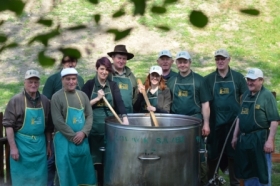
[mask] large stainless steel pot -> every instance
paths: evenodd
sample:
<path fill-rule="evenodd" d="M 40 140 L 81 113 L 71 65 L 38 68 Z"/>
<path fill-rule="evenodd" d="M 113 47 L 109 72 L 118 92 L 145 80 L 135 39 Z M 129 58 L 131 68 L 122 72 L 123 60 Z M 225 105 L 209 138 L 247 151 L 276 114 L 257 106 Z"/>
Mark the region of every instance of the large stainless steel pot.
<path fill-rule="evenodd" d="M 155 114 L 160 127 L 152 127 L 150 117 L 145 114 L 132 114 L 128 116 L 130 125 L 120 125 L 112 116 L 106 119 L 106 143 L 104 179 L 104 184 L 108 186 L 195 186 L 199 185 L 199 150 L 200 128 L 201 120 L 189 116 L 170 114 Z"/>

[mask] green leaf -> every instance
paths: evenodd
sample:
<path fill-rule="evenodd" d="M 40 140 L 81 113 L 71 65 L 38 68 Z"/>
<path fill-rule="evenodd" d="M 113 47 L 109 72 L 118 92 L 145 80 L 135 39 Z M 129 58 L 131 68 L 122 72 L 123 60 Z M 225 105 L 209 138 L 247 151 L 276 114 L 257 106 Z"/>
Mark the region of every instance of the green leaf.
<path fill-rule="evenodd" d="M 178 0 L 165 0 L 164 3 L 164 5 L 171 4 L 178 2 Z"/>
<path fill-rule="evenodd" d="M 36 22 L 45 26 L 49 26 L 48 27 L 52 26 L 53 22 L 51 19 L 43 19 L 43 18 L 39 20 Z"/>
<path fill-rule="evenodd" d="M 156 26 L 157 28 L 162 30 L 165 31 L 170 31 L 170 28 L 166 26 L 158 25 L 160 26 Z"/>
<path fill-rule="evenodd" d="M 2 19 L 0 22 L 0 27 L 4 22 Z"/>
<path fill-rule="evenodd" d="M 66 30 L 72 31 L 84 29 L 88 28 L 84 25 L 77 25 L 77 26 L 66 28 Z"/>
<path fill-rule="evenodd" d="M 48 45 L 49 40 L 59 35 L 60 35 L 59 28 L 56 28 L 56 29 L 47 33 L 38 35 L 34 37 L 34 38 L 30 40 L 28 44 L 30 45 L 31 44 L 36 41 L 40 42 L 46 46 Z"/>
<path fill-rule="evenodd" d="M 44 50 L 38 53 L 38 60 L 41 66 L 45 67 L 48 66 L 53 66 L 55 63 L 55 59 L 48 56 L 45 56 L 45 50 Z"/>
<path fill-rule="evenodd" d="M 167 11 L 165 7 L 154 6 L 151 8 L 151 12 L 152 12 L 156 14 L 163 14 L 167 12 L 165 11 Z"/>
<path fill-rule="evenodd" d="M 130 0 L 134 5 L 134 16 L 138 15 L 138 14 L 143 16 L 145 13 L 146 5 L 146 1 L 148 0 Z"/>
<path fill-rule="evenodd" d="M 25 4 L 23 1 L 19 0 L 0 0 L 0 12 L 3 11 L 4 11 L 8 10 L 13 12 L 18 16 L 22 14 Z"/>
<path fill-rule="evenodd" d="M 132 29 L 133 28 L 129 28 L 123 31 L 120 31 L 116 29 L 111 29 L 107 30 L 107 33 L 111 33 L 115 35 L 115 39 L 113 40 L 117 41 L 122 39 L 128 36 L 130 33 Z"/>
<path fill-rule="evenodd" d="M 0 43 L 3 43 L 7 41 L 7 37 L 4 35 L 0 34 Z"/>
<path fill-rule="evenodd" d="M 199 11 L 193 10 L 190 15 L 189 18 L 189 19 L 191 23 L 192 24 L 197 27 L 200 28 L 201 28 L 205 27 L 208 23 L 208 17 L 206 15 L 205 16 L 203 12 Z"/>
<path fill-rule="evenodd" d="M 81 58 L 81 54 L 80 51 L 74 48 L 61 48 L 59 49 L 63 54 L 65 56 L 70 56 L 78 59 Z"/>
<path fill-rule="evenodd" d="M 87 0 L 91 3 L 94 4 L 98 4 L 99 2 L 99 0 Z"/>
<path fill-rule="evenodd" d="M 98 24 L 99 24 L 101 17 L 101 15 L 99 14 L 95 14 L 94 17 L 95 23 Z"/>
<path fill-rule="evenodd" d="M 124 9 L 121 9 L 119 10 L 112 15 L 113 18 L 117 18 L 122 16 L 126 14 L 125 13 Z"/>
<path fill-rule="evenodd" d="M 260 13 L 260 11 L 256 9 L 241 9 L 240 12 L 246 14 L 254 16 L 258 16 Z"/>
<path fill-rule="evenodd" d="M 0 53 L 4 50 L 9 48 L 13 48 L 18 46 L 18 44 L 14 42 L 15 43 L 11 43 L 7 45 L 2 46 L 0 49 Z"/>
<path fill-rule="evenodd" d="M 10 48 L 14 48 L 18 46 L 18 43 L 13 42 L 15 43 L 11 43 L 5 46 L 6 49 Z"/>

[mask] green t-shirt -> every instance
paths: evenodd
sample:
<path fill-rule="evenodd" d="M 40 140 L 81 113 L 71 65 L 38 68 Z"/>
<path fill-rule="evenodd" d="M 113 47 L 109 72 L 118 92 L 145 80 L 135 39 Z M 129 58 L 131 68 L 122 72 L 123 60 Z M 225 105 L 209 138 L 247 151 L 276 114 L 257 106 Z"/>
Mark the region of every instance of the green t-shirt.
<path fill-rule="evenodd" d="M 191 73 L 185 77 L 181 76 L 179 72 L 176 76 L 171 77 L 167 82 L 167 85 L 171 91 L 173 102 L 172 104 L 181 104 L 176 106 L 178 111 L 174 110 L 174 106 L 175 105 L 171 106 L 171 112 L 174 113 L 183 114 L 182 112 L 184 109 L 184 114 L 189 115 L 191 115 L 201 113 L 201 104 L 211 100 L 211 95 L 205 84 L 203 77 L 200 75 L 191 71 Z M 194 92 L 188 92 L 186 96 L 186 98 L 189 96 L 193 96 L 193 99 L 191 99 L 191 103 L 185 105 L 184 103 L 177 102 L 180 96 L 175 93 L 175 89 L 177 85 L 190 85 L 194 87 Z M 190 108 L 189 105 L 194 103 L 197 107 L 197 109 Z"/>
<path fill-rule="evenodd" d="M 226 76 L 224 77 L 220 76 L 220 75 L 217 70 L 204 77 L 206 85 L 210 91 L 212 96 L 214 96 L 214 90 L 213 88 L 216 81 L 216 83 L 221 82 L 232 81 L 232 79 L 234 80 L 235 90 L 235 96 L 238 102 L 240 102 L 240 96 L 247 90 L 248 90 L 246 81 L 244 77 L 241 73 L 235 71 L 229 68 L 229 70 Z M 213 101 L 215 101 L 215 97 L 213 97 Z M 232 77 L 231 75 L 232 73 Z M 230 101 L 229 99 L 228 101 Z"/>
<path fill-rule="evenodd" d="M 229 68 L 229 70 L 225 77 L 220 76 L 217 70 L 204 77 L 205 81 L 207 87 L 210 92 L 213 99 L 210 102 L 210 125 L 213 127 L 222 125 L 227 124 L 232 124 L 238 113 L 239 109 L 240 102 L 240 98 L 245 91 L 248 90 L 246 81 L 244 77 L 241 73 L 235 71 Z"/>
<path fill-rule="evenodd" d="M 47 80 L 44 86 L 42 94 L 46 96 L 49 99 L 51 99 L 53 94 L 62 88 L 61 71 L 50 76 Z M 80 91 L 84 84 L 84 81 L 82 77 L 78 75 L 78 83 L 76 89 Z"/>
<path fill-rule="evenodd" d="M 254 119 L 257 124 L 257 125 L 252 126 L 248 127 L 247 124 L 252 123 L 251 118 L 248 117 L 240 117 L 245 119 L 240 119 L 240 130 L 244 132 L 250 132 L 256 130 L 260 128 L 269 128 L 270 126 L 271 121 L 278 121 L 279 119 L 279 114 L 277 108 L 277 104 L 276 100 L 271 92 L 269 91 L 264 87 L 262 87 L 259 93 L 254 94 L 256 95 L 251 95 L 251 93 L 249 90 L 245 92 L 242 98 L 242 104 L 239 113 L 239 117 L 243 115 L 244 116 L 248 115 L 250 111 L 253 112 Z M 245 107 L 243 104 L 244 100 L 246 102 L 255 102 L 254 106 L 249 108 Z M 246 128 L 242 129 L 244 124 Z M 247 122 L 246 118 L 250 119 Z"/>

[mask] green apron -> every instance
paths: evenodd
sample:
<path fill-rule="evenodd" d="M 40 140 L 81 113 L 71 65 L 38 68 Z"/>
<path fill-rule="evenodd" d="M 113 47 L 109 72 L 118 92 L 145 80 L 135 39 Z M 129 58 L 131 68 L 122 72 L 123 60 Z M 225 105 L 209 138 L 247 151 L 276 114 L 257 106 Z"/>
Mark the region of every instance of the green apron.
<path fill-rule="evenodd" d="M 133 113 L 133 89 L 132 84 L 129 77 L 125 77 L 113 76 L 112 79 L 113 81 L 117 82 L 123 100 L 127 113 Z"/>
<path fill-rule="evenodd" d="M 147 96 L 151 105 L 152 106 L 157 107 L 158 103 L 158 95 L 159 93 L 161 92 L 158 92 L 162 90 L 157 90 L 153 95 L 148 89 L 147 91 Z M 146 113 L 150 112 L 147 110 L 147 106 L 145 102 L 142 102 L 141 106 L 141 110 L 140 112 Z"/>
<path fill-rule="evenodd" d="M 208 158 L 212 160 L 216 158 L 220 155 L 220 152 L 225 141 L 227 135 L 233 122 L 236 117 L 239 110 L 239 104 L 238 99 L 236 95 L 235 85 L 233 77 L 230 70 L 231 81 L 224 81 L 216 82 L 217 76 L 216 73 L 213 89 L 213 94 L 214 100 L 211 104 L 210 130 L 211 132 L 208 138 Z M 229 137 L 226 145 L 225 152 L 228 156 L 233 157 L 234 153 L 234 150 L 231 145 L 231 141 L 233 134 L 233 130 L 232 130 Z"/>
<path fill-rule="evenodd" d="M 268 183 L 268 177 L 267 164 L 265 154 L 263 148 L 268 136 L 268 130 L 269 132 L 268 126 L 262 126 L 256 122 L 255 114 L 256 104 L 260 91 L 256 96 L 255 101 L 246 101 L 247 95 L 242 104 L 241 109 L 242 107 L 241 114 L 239 114 L 239 118 L 240 122 L 239 121 L 240 134 L 237 141 L 234 160 L 235 164 L 235 173 L 237 178 L 248 179 L 254 177 L 258 177 L 261 183 Z"/>
<path fill-rule="evenodd" d="M 177 83 L 178 77 L 176 77 L 175 82 L 173 88 L 173 102 L 171 108 L 171 113 L 177 114 L 188 115 L 197 117 L 202 118 L 201 113 L 201 109 L 200 105 L 196 102 L 195 97 L 195 85 L 194 76 L 192 72 L 191 74 L 192 78 L 192 82 L 186 83 Z"/>
<path fill-rule="evenodd" d="M 92 157 L 93 162 L 94 164 L 98 163 L 102 163 L 102 153 L 99 149 L 100 147 L 104 147 L 105 145 L 105 137 L 104 139 L 105 131 L 105 118 L 113 115 L 112 113 L 102 98 L 101 100 L 96 103 L 96 107 L 93 110 L 93 124 L 92 129 L 89 136 L 90 149 Z M 106 83 L 106 88 L 102 90 L 105 92 L 105 97 L 112 107 L 113 107 L 113 99 L 112 95 L 111 90 L 108 83 Z M 95 85 L 93 88 L 93 93 L 92 91 L 91 99 L 97 98 L 98 94 L 98 87 Z"/>
<path fill-rule="evenodd" d="M 12 184 L 14 186 L 29 186 L 34 185 L 39 186 L 43 186 L 47 185 L 47 161 L 46 144 L 44 130 L 45 132 L 45 120 L 43 106 L 40 108 L 31 108 L 27 107 L 26 98 L 25 99 L 25 115 L 23 125 L 20 130 L 15 133 L 15 140 L 19 153 L 19 159 L 20 160 L 16 161 L 10 157 L 11 170 Z"/>
<path fill-rule="evenodd" d="M 201 108 L 195 99 L 195 86 L 194 75 L 191 71 L 192 81 L 188 83 L 178 83 L 177 80 L 179 78 L 176 78 L 173 88 L 173 101 L 171 109 L 172 113 L 178 114 L 189 115 L 197 118 L 202 119 Z M 200 149 L 204 149 L 205 145 L 202 137 L 199 137 L 199 143 Z M 200 162 L 205 162 L 205 156 L 204 154 L 200 154 Z"/>
<path fill-rule="evenodd" d="M 55 154 L 56 160 L 56 164 L 59 180 L 60 186 L 68 186 L 89 185 L 95 185 L 96 181 L 94 169 L 92 165 L 92 160 L 90 154 L 89 145 L 86 137 L 81 144 L 77 145 L 72 142 L 68 141 L 61 132 L 56 132 L 54 139 Z M 81 109 L 73 108 L 74 107 L 69 107 L 67 97 L 64 91 L 67 103 L 68 109 L 67 107 L 66 123 L 75 133 L 82 130 L 84 126 L 85 122 L 84 110 L 79 96 L 76 91 L 76 93 L 81 105 Z"/>
<path fill-rule="evenodd" d="M 234 82 L 232 74 L 230 74 L 231 76 L 232 81 L 224 81 L 218 82 L 216 81 L 217 75 L 217 73 L 215 77 L 215 82 L 213 88 L 213 96 L 214 98 L 213 107 L 212 107 L 215 114 L 215 129 L 219 128 L 221 125 L 230 124 L 233 122 L 236 117 L 239 110 L 239 98 L 236 97 L 236 91 Z"/>

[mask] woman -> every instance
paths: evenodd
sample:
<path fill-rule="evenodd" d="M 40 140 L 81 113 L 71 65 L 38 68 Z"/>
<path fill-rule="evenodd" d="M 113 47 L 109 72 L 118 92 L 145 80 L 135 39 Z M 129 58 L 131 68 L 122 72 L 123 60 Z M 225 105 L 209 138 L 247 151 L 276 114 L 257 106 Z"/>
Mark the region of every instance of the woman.
<path fill-rule="evenodd" d="M 147 112 L 152 111 L 158 113 L 169 113 L 170 109 L 171 101 L 171 94 L 169 88 L 166 87 L 165 82 L 162 76 L 162 68 L 159 66 L 153 66 L 150 68 L 150 72 L 146 79 L 144 87 L 143 85 L 138 85 L 138 90 L 140 93 L 135 103 L 134 104 L 134 112 Z M 149 99 L 151 105 L 150 106 L 146 106 L 143 95 L 142 94 L 146 89 L 147 91 L 147 96 Z"/>
<path fill-rule="evenodd" d="M 97 73 L 96 77 L 86 82 L 82 89 L 82 91 L 86 93 L 89 98 L 93 113 L 93 122 L 92 129 L 89 136 L 89 141 L 90 149 L 96 171 L 97 171 L 97 180 L 102 186 L 103 176 L 102 153 L 99 148 L 105 146 L 104 140 L 105 128 L 105 118 L 113 115 L 109 108 L 106 105 L 102 98 L 105 97 L 113 108 L 121 115 L 123 120 L 123 124 L 129 124 L 125 107 L 121 97 L 120 91 L 116 82 L 107 79 L 108 75 L 112 72 L 112 66 L 110 61 L 107 57 L 103 57 L 98 59 L 96 63 L 96 67 Z"/>

